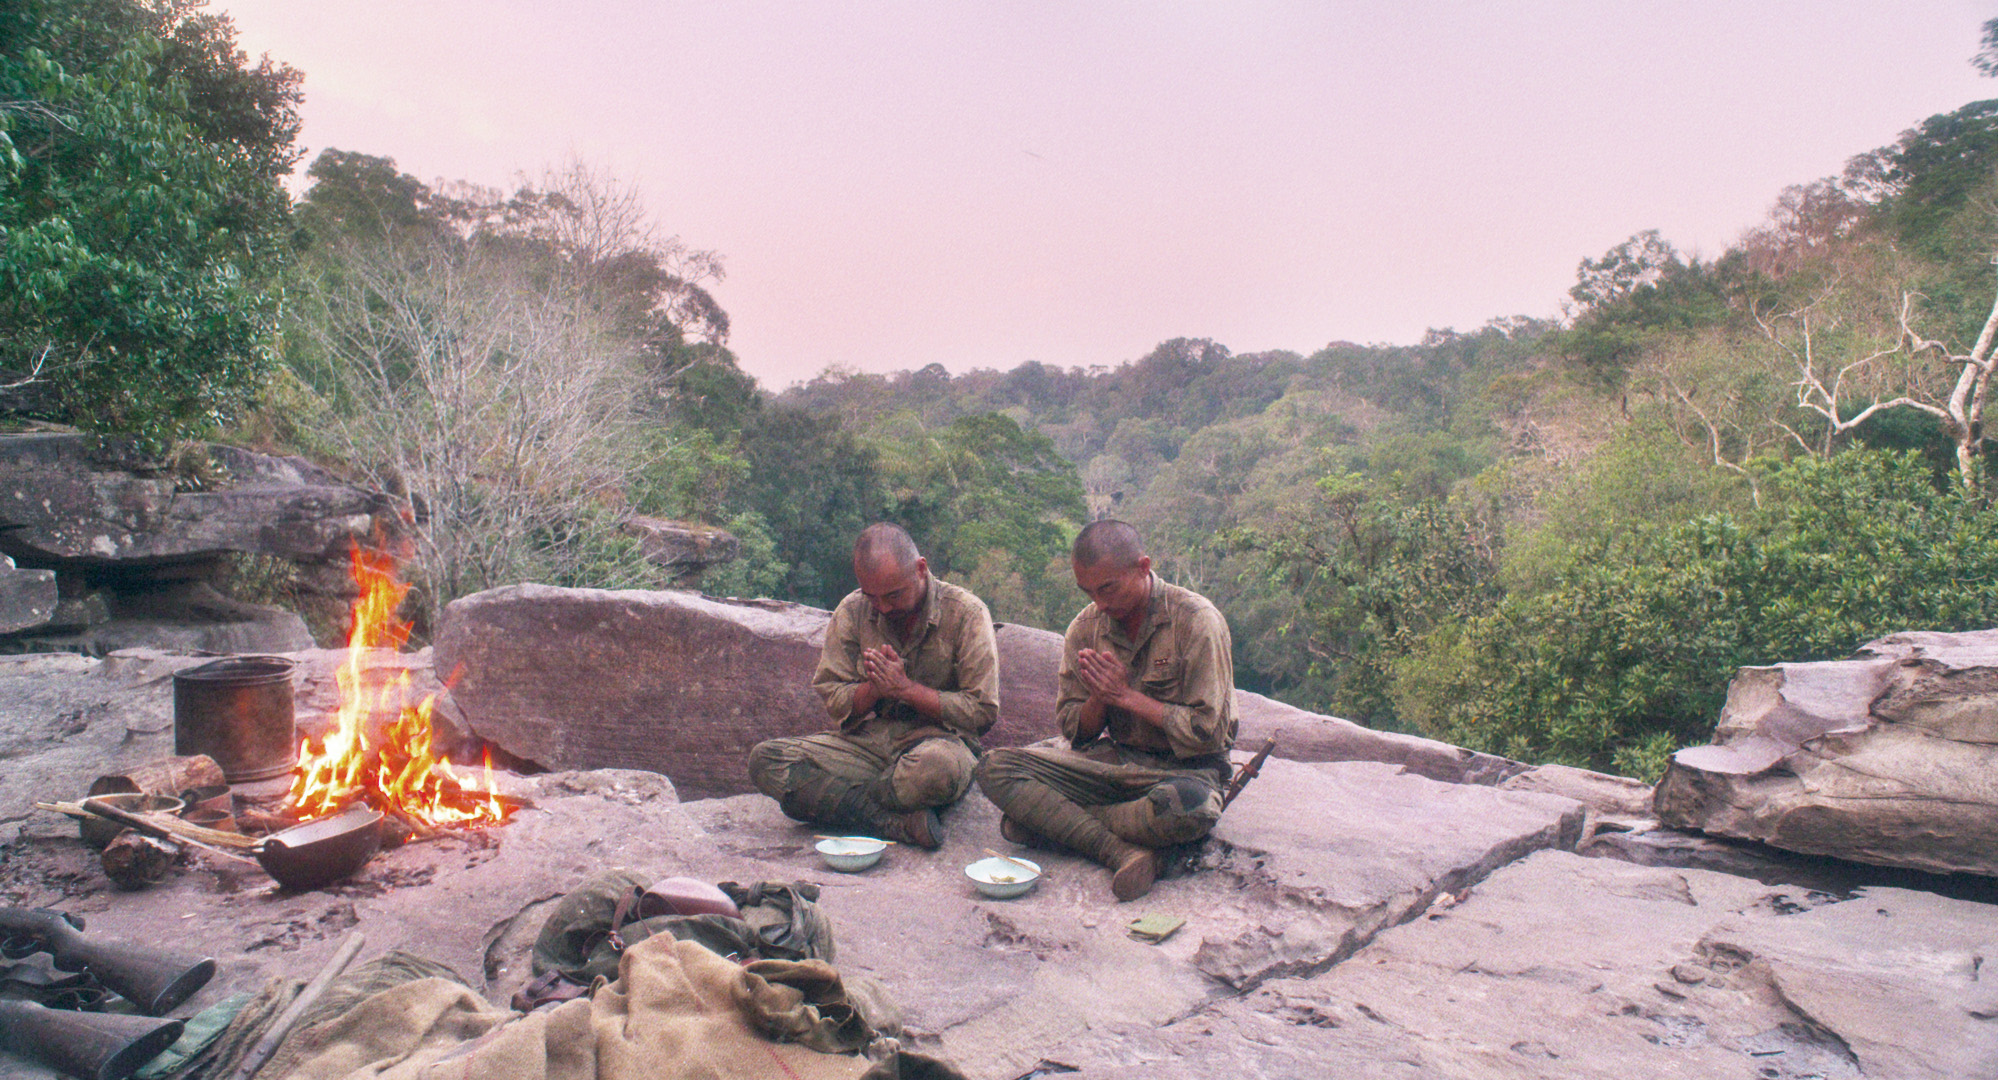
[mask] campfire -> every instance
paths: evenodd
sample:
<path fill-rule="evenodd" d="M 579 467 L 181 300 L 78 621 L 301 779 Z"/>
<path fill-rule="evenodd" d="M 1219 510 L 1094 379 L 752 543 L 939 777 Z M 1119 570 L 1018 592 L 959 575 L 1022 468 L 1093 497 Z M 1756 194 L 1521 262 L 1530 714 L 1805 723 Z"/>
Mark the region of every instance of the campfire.
<path fill-rule="evenodd" d="M 420 835 L 445 827 L 492 824 L 504 821 L 511 807 L 496 793 L 489 750 L 482 771 L 456 766 L 432 750 L 434 694 L 412 705 L 407 671 L 371 688 L 366 677 L 366 659 L 370 649 L 398 649 L 407 642 L 412 626 L 396 614 L 410 586 L 397 580 L 392 556 L 354 548 L 351 573 L 361 592 L 354 606 L 346 660 L 336 673 L 340 702 L 335 724 L 318 745 L 304 738 L 288 801 L 287 811 L 303 821 L 332 815 L 360 801 L 399 819 Z"/>

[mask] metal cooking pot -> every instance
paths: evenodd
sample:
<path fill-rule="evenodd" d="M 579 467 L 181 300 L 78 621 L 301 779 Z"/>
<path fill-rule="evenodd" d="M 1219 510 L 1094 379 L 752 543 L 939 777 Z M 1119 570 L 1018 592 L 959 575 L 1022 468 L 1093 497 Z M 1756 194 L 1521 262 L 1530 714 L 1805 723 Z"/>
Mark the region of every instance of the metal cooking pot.
<path fill-rule="evenodd" d="M 206 755 L 219 764 L 229 784 L 241 784 L 276 778 L 290 772 L 297 762 L 292 676 L 296 663 L 286 657 L 249 655 L 224 658 L 174 673 L 175 754 Z"/>

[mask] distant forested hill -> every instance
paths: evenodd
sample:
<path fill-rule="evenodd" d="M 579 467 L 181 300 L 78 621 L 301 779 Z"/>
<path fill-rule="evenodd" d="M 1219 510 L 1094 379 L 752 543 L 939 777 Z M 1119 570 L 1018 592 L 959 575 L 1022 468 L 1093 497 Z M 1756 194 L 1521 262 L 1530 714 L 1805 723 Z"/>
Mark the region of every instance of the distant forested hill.
<path fill-rule="evenodd" d="M 715 438 L 742 451 L 744 477 L 729 497 L 773 557 L 760 572 L 774 592 L 825 604 L 845 590 L 840 539 L 876 511 L 908 523 L 942 571 L 987 595 L 1000 617 L 1059 629 L 1081 602 L 1065 572 L 1065 541 L 1085 519 L 1111 514 L 1140 526 L 1168 576 L 1214 596 L 1234 625 L 1241 683 L 1304 705 L 1518 756 L 1653 774 L 1673 747 L 1705 738 L 1736 665 L 1835 656 L 1884 631 L 1998 625 L 1998 518 L 1991 512 L 1980 404 L 1990 370 L 1998 196 L 1998 101 L 1926 120 L 1893 145 L 1854 157 L 1845 173 L 1781 192 L 1765 221 L 1714 260 L 1689 259 L 1652 231 L 1581 262 L 1561 320 L 1502 319 L 1470 332 L 1439 330 L 1410 346 L 1334 343 L 1314 353 L 1235 354 L 1217 341 L 1176 338 L 1115 369 L 1064 369 L 1040 363 L 953 376 L 938 365 L 884 376 L 834 371 L 740 409 L 741 426 Z M 815 511 L 782 508 L 801 485 Z M 845 486 L 839 499 L 817 486 L 833 475 Z"/>
<path fill-rule="evenodd" d="M 744 540 L 744 558 L 709 574 L 706 590 L 832 605 L 851 588 L 850 543 L 861 526 L 887 517 L 911 529 L 937 572 L 977 590 L 1001 619 L 1060 629 L 1079 606 L 1066 551 L 1081 524 L 1108 513 L 1139 525 L 1166 575 L 1212 595 L 1233 624 L 1240 682 L 1306 706 L 1510 755 L 1653 775 L 1674 747 L 1706 738 L 1735 666 L 1840 656 L 1879 633 L 1998 626 L 1998 535 L 1984 417 L 1998 339 L 1998 100 L 1929 118 L 1832 176 L 1780 192 L 1765 220 L 1712 260 L 1689 258 L 1651 231 L 1581 261 L 1560 320 L 1506 319 L 1400 346 L 1336 342 L 1312 353 L 1235 354 L 1214 340 L 1174 339 L 1116 368 L 948 372 L 935 365 L 883 377 L 834 371 L 773 396 L 742 372 L 728 348 L 730 321 L 710 291 L 722 260 L 655 228 L 630 189 L 578 162 L 504 191 L 415 180 L 384 157 L 327 149 L 296 207 L 279 181 L 295 162 L 300 73 L 241 54 L 228 18 L 157 0 L 27 0 L 0 11 L 0 420 L 139 436 L 177 483 L 199 488 L 205 469 L 189 439 L 217 438 L 313 458 L 398 500 L 408 535 L 397 542 L 419 631 L 452 598 L 518 580 L 619 588 L 663 583 L 621 526 L 632 512 L 720 525 Z M 260 567 L 242 580 L 281 600 L 283 572 Z M 1978 64 L 1998 73 L 1998 19 Z"/>

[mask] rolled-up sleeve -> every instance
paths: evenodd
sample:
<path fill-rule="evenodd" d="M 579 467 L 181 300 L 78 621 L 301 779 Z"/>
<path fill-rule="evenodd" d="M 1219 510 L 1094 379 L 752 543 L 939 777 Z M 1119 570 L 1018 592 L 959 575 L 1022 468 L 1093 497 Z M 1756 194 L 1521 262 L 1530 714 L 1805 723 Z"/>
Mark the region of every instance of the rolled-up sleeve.
<path fill-rule="evenodd" d="M 860 669 L 861 644 L 855 630 L 855 616 L 850 603 L 842 602 L 835 610 L 828 626 L 822 651 L 811 682 L 812 688 L 819 694 L 831 719 L 836 725 L 845 726 L 852 714 L 852 702 L 859 684 L 865 681 Z"/>
<path fill-rule="evenodd" d="M 976 740 L 997 723 L 999 708 L 999 676 L 995 633 L 989 611 L 981 601 L 972 598 L 953 618 L 956 689 L 938 691 L 944 726 Z"/>
<path fill-rule="evenodd" d="M 1184 670 L 1175 700 L 1163 701 L 1163 727 L 1166 738 L 1176 757 L 1199 757 L 1229 750 L 1235 737 L 1234 692 L 1230 635 L 1224 618 L 1214 607 L 1202 604 L 1186 612 L 1180 645 Z"/>
<path fill-rule="evenodd" d="M 1063 736 L 1073 745 L 1077 736 L 1080 713 L 1089 696 L 1088 691 L 1079 678 L 1076 653 L 1083 647 L 1083 614 L 1078 614 L 1071 623 L 1064 637 L 1063 653 L 1059 669 L 1056 717 Z"/>

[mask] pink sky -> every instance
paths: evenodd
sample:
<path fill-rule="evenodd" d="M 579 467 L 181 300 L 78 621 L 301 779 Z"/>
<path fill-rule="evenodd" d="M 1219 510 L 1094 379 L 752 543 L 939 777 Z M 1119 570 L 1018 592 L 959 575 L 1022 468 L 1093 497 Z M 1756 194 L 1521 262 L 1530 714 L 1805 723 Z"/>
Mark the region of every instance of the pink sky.
<path fill-rule="evenodd" d="M 1473 328 L 1496 316 L 1555 314 L 1579 262 L 1651 227 L 1684 249 L 1714 254 L 1761 217 L 1782 187 L 1825 175 L 1926 117 L 1998 93 L 1967 64 L 1992 5 L 1954 0 L 1392 2 L 1030 2 L 1026 0 L 806 3 L 657 0 L 218 0 L 252 55 L 266 51 L 306 72 L 303 145 L 387 155 L 414 176 L 497 185 L 577 155 L 638 186 L 663 230 L 725 256 L 728 278 L 717 287 L 744 368 L 775 389 L 837 364 L 863 370 L 1119 364 L 1174 336 L 1210 337 L 1237 351 L 1314 350 L 1331 341 L 1410 342 L 1432 327 Z"/>

